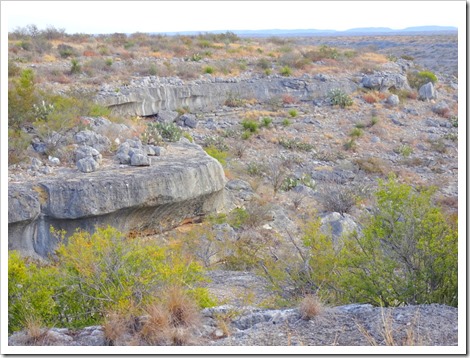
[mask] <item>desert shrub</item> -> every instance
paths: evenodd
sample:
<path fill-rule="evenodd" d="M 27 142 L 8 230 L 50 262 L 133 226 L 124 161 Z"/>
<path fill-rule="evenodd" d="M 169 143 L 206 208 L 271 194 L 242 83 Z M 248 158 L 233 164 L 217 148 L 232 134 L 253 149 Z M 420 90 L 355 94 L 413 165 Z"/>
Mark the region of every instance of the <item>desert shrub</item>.
<path fill-rule="evenodd" d="M 78 60 L 77 59 L 73 59 L 71 60 L 71 64 L 70 73 L 73 74 L 77 74 L 81 72 L 82 68 Z"/>
<path fill-rule="evenodd" d="M 378 102 L 379 100 L 379 98 L 375 95 L 372 93 L 367 93 L 362 96 L 362 97 L 366 103 L 372 104 Z"/>
<path fill-rule="evenodd" d="M 224 103 L 225 106 L 232 107 L 242 107 L 245 103 L 245 102 L 240 96 L 235 94 L 231 92 L 229 92 L 227 98 Z"/>
<path fill-rule="evenodd" d="M 154 123 L 154 126 L 164 140 L 170 142 L 175 142 L 179 141 L 182 135 L 182 130 L 176 124 L 172 123 L 164 123 L 156 122 L 158 123 Z"/>
<path fill-rule="evenodd" d="M 218 148 L 213 145 L 210 146 L 204 149 L 205 150 L 207 154 L 219 161 L 222 166 L 226 166 L 226 159 L 228 155 L 228 153 L 224 151 L 219 150 Z"/>
<path fill-rule="evenodd" d="M 421 71 L 419 72 L 413 71 L 407 73 L 407 78 L 409 83 L 411 87 L 418 89 L 425 84 L 429 82 L 435 84 L 438 80 L 437 76 L 432 72 L 430 71 Z"/>
<path fill-rule="evenodd" d="M 267 169 L 266 165 L 257 161 L 255 162 L 251 162 L 247 163 L 246 169 L 248 174 L 253 177 L 261 177 L 266 170 Z"/>
<path fill-rule="evenodd" d="M 347 213 L 354 207 L 359 200 L 360 197 L 354 187 L 350 186 L 341 185 L 332 183 L 328 183 L 323 189 L 320 196 L 320 201 L 323 207 L 324 211 L 330 212 Z"/>
<path fill-rule="evenodd" d="M 354 160 L 354 163 L 358 166 L 360 170 L 362 170 L 367 173 L 379 174 L 384 175 L 391 171 L 390 170 L 390 169 L 386 162 L 382 159 L 377 157 L 370 157 L 366 158 L 358 158 Z"/>
<path fill-rule="evenodd" d="M 267 128 L 272 124 L 272 118 L 268 117 L 263 117 L 261 120 L 261 126 Z"/>
<path fill-rule="evenodd" d="M 320 300 L 317 296 L 313 295 L 306 295 L 302 300 L 299 307 L 299 311 L 303 320 L 309 320 L 316 316 L 317 316 L 322 313 L 323 309 L 323 306 Z"/>
<path fill-rule="evenodd" d="M 273 290 L 286 297 L 301 293 L 316 293 L 330 302 L 339 303 L 357 302 L 385 306 L 438 303 L 457 306 L 457 254 L 458 238 L 457 225 L 446 218 L 439 207 L 433 205 L 434 188 L 421 188 L 417 190 L 410 186 L 398 183 L 394 177 L 385 182 L 381 181 L 375 195 L 377 203 L 373 211 L 364 223 L 361 233 L 354 233 L 335 243 L 331 237 L 320 230 L 321 220 L 313 220 L 306 225 L 302 239 L 303 247 L 291 240 L 295 249 L 289 260 L 265 260 L 263 273 L 271 281 Z"/>
<path fill-rule="evenodd" d="M 377 206 L 372 216 L 363 231 L 363 235 L 355 235 L 346 242 L 343 251 L 345 263 L 355 261 L 355 268 L 346 269 L 344 279 L 348 281 L 349 289 L 345 295 L 352 301 L 368 302 L 387 306 L 405 304 L 440 303 L 457 306 L 457 228 L 446 220 L 439 207 L 433 205 L 432 196 L 436 189 L 430 188 L 423 188 L 419 191 L 407 185 L 398 183 L 393 177 L 386 182 L 379 182 L 379 189 L 376 194 Z"/>
<path fill-rule="evenodd" d="M 394 149 L 394 152 L 401 155 L 405 158 L 409 157 L 413 152 L 413 148 L 411 146 L 404 144 Z"/>
<path fill-rule="evenodd" d="M 257 65 L 260 68 L 264 70 L 270 69 L 272 65 L 271 61 L 270 60 L 265 58 L 262 58 L 258 60 Z"/>
<path fill-rule="evenodd" d="M 282 138 L 279 140 L 279 144 L 283 147 L 287 149 L 309 152 L 315 147 L 312 144 L 304 142 L 299 139 L 295 138 L 287 139 Z"/>
<path fill-rule="evenodd" d="M 342 108 L 344 108 L 352 105 L 353 101 L 351 97 L 344 92 L 343 90 L 339 89 L 334 89 L 330 91 L 329 90 L 328 97 L 332 105 L 338 105 Z"/>
<path fill-rule="evenodd" d="M 20 77 L 9 80 L 8 97 L 8 125 L 14 129 L 18 129 L 25 124 L 31 124 L 34 120 L 33 106 L 40 100 L 35 86 L 34 74 L 31 68 L 21 71 Z"/>
<path fill-rule="evenodd" d="M 31 142 L 31 135 L 25 131 L 21 129 L 8 128 L 8 164 L 14 164 L 19 163 L 23 161 L 27 158 L 27 154 L 26 150 Z"/>
<path fill-rule="evenodd" d="M 74 56 L 78 55 L 77 54 L 75 50 L 72 46 L 64 44 L 59 44 L 57 48 L 58 51 L 60 56 L 63 58 L 68 58 Z"/>
<path fill-rule="evenodd" d="M 350 138 L 343 144 L 343 148 L 346 150 L 355 150 L 357 146 L 357 144 L 355 140 L 355 138 Z"/>
<path fill-rule="evenodd" d="M 292 75 L 292 70 L 289 66 L 285 66 L 281 68 L 280 73 L 283 76 L 288 77 Z"/>
<path fill-rule="evenodd" d="M 54 323 L 58 320 L 59 311 L 57 302 L 53 298 L 54 293 L 59 290 L 62 285 L 57 267 L 53 266 L 44 266 L 39 263 L 31 262 L 21 257 L 19 253 L 15 251 L 10 251 L 8 257 L 8 328 L 9 332 L 19 330 L 26 326 L 27 321 L 32 318 L 37 319 L 49 324 Z"/>
<path fill-rule="evenodd" d="M 209 136 L 204 139 L 204 143 L 203 146 L 206 147 L 214 147 L 220 151 L 228 151 L 229 147 L 222 136 Z"/>
<path fill-rule="evenodd" d="M 287 118 L 286 118 L 282 120 L 281 124 L 285 127 L 287 127 L 291 125 L 291 121 Z"/>
<path fill-rule="evenodd" d="M 106 313 L 113 311 L 122 312 L 131 310 L 137 314 L 142 312 L 143 307 L 156 301 L 167 288 L 177 285 L 186 286 L 185 292 L 195 299 L 198 305 L 203 306 L 207 304 L 207 292 L 203 289 L 191 289 L 193 284 L 204 280 L 202 267 L 186 255 L 175 249 L 142 243 L 137 239 L 129 239 L 113 228 L 98 228 L 94 234 L 79 231 L 70 236 L 67 244 L 61 242 L 56 251 L 56 257 L 51 263 L 42 265 L 27 262 L 14 252 L 10 253 L 9 264 L 9 327 L 11 331 L 22 328 L 25 317 L 33 316 L 38 317 L 48 326 L 57 325 L 71 327 L 80 327 L 101 323 Z"/>
<path fill-rule="evenodd" d="M 256 133 L 258 131 L 259 127 L 259 122 L 254 120 L 244 119 L 241 123 L 244 130 L 248 131 L 252 133 Z"/>
<path fill-rule="evenodd" d="M 205 68 L 204 66 L 203 72 L 206 74 L 212 74 L 216 71 L 215 70 L 212 66 L 206 66 Z"/>
<path fill-rule="evenodd" d="M 299 177 L 289 176 L 285 178 L 281 186 L 282 190 L 287 191 L 291 190 L 297 186 L 299 185 L 303 185 L 308 187 L 312 189 L 316 189 L 316 183 L 312 179 L 310 175 L 306 174 L 303 174 Z"/>
<path fill-rule="evenodd" d="M 356 138 L 361 137 L 364 133 L 362 129 L 357 127 L 356 125 L 355 129 L 354 127 L 349 134 L 349 136 L 352 136 L 350 137 Z"/>
<path fill-rule="evenodd" d="M 8 63 L 8 78 L 11 78 L 17 76 L 21 73 L 21 68 L 13 61 L 9 60 Z"/>
<path fill-rule="evenodd" d="M 294 118 L 298 116 L 298 111 L 294 109 L 289 110 L 288 112 L 290 116 L 290 117 Z"/>
<path fill-rule="evenodd" d="M 268 181 L 272 185 L 273 189 L 275 195 L 282 187 L 286 178 L 290 174 L 290 170 L 288 161 L 280 159 L 275 159 L 270 163 L 266 165 L 266 173 Z"/>

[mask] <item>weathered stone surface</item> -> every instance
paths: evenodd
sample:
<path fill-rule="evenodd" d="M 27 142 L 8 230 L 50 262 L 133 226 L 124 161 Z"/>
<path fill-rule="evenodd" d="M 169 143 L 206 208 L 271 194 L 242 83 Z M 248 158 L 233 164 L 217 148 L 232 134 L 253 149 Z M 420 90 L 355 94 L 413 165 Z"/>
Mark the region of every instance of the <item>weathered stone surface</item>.
<path fill-rule="evenodd" d="M 78 144 L 90 146 L 100 152 L 106 151 L 110 149 L 111 144 L 110 140 L 106 137 L 100 134 L 93 131 L 88 130 L 84 130 L 77 133 L 74 137 L 75 142 Z"/>
<path fill-rule="evenodd" d="M 343 235 L 347 235 L 360 230 L 359 225 L 354 221 L 352 216 L 348 214 L 342 214 L 335 212 L 332 212 L 321 215 L 321 224 L 322 222 L 321 230 L 326 234 L 331 234 L 335 243 L 338 243 Z"/>
<path fill-rule="evenodd" d="M 96 171 L 99 167 L 99 163 L 90 156 L 81 159 L 77 161 L 77 169 L 84 173 L 88 173 Z"/>
<path fill-rule="evenodd" d="M 82 159 L 90 157 L 91 158 L 98 163 L 101 163 L 102 159 L 102 155 L 99 152 L 99 151 L 92 147 L 87 145 L 80 145 L 76 150 L 75 155 L 75 159 L 77 163 Z"/>
<path fill-rule="evenodd" d="M 146 153 L 143 152 L 143 150 L 137 149 L 138 150 L 134 150 L 130 151 L 130 162 L 131 166 L 149 166 L 150 162 L 148 158 Z"/>
<path fill-rule="evenodd" d="M 122 115 L 131 115 L 148 116 L 162 113 L 162 117 L 166 119 L 168 111 L 174 111 L 179 108 L 187 107 L 191 110 L 211 110 L 224 104 L 229 95 L 236 98 L 254 98 L 260 101 L 268 100 L 275 96 L 288 93 L 300 98 L 310 99 L 316 97 L 324 97 L 331 89 L 340 88 L 349 94 L 359 87 L 350 79 L 333 79 L 328 81 L 316 80 L 312 78 L 288 78 L 273 76 L 273 77 L 234 81 L 194 82 L 187 84 L 163 84 L 148 82 L 130 87 L 122 87 L 118 93 L 113 91 L 103 90 L 98 94 L 96 99 L 100 104 L 110 107 L 114 113 Z"/>
<path fill-rule="evenodd" d="M 9 184 L 9 200 L 8 204 L 9 224 L 9 248 L 19 250 L 29 255 L 46 256 L 56 244 L 56 239 L 50 235 L 50 226 L 72 233 L 78 228 L 94 231 L 96 226 L 111 225 L 123 231 L 135 230 L 155 232 L 177 226 L 183 219 L 202 215 L 222 208 L 225 179 L 222 167 L 216 160 L 209 156 L 197 145 L 182 143 L 177 143 L 168 148 L 169 153 L 146 167 L 134 167 L 116 168 L 85 174 L 75 174 L 68 177 L 45 178 L 33 187 L 31 184 Z"/>
<path fill-rule="evenodd" d="M 420 87 L 419 92 L 419 99 L 423 100 L 427 100 L 436 99 L 438 96 L 438 94 L 433 85 L 431 82 L 429 82 L 424 85 Z"/>
<path fill-rule="evenodd" d="M 362 79 L 362 86 L 366 88 L 382 91 L 386 91 L 391 88 L 400 89 L 404 89 L 409 90 L 410 88 L 406 76 L 399 73 L 380 72 L 370 75 L 365 75 Z"/>

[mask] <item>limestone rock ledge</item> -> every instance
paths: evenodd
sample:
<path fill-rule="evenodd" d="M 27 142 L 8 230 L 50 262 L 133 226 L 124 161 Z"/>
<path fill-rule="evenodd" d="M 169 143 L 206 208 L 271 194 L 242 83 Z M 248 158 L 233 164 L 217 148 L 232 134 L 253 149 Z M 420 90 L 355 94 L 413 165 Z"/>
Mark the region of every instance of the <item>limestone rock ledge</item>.
<path fill-rule="evenodd" d="M 151 165 L 147 167 L 114 166 L 91 173 L 81 173 L 76 170 L 71 170 L 64 174 L 34 182 L 10 183 L 8 193 L 8 218 L 9 250 L 19 250 L 23 255 L 46 257 L 56 246 L 57 240 L 50 232 L 50 227 L 72 234 L 77 228 L 92 231 L 97 227 L 111 225 L 125 232 L 157 233 L 175 227 L 185 219 L 206 214 L 210 212 L 223 210 L 225 177 L 220 163 L 205 153 L 200 146 L 187 143 L 172 144 L 167 156 L 152 158 Z"/>

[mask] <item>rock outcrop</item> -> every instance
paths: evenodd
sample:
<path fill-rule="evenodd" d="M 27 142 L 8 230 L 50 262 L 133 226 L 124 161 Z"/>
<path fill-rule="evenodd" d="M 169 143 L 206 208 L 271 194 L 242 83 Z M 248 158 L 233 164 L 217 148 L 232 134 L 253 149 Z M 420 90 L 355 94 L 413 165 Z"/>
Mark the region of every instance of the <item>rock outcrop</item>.
<path fill-rule="evenodd" d="M 199 146 L 187 143 L 177 143 L 168 148 L 166 156 L 160 157 L 149 157 L 150 166 L 141 167 L 116 166 L 89 173 L 81 173 L 73 169 L 65 175 L 59 175 L 50 179 L 45 178 L 35 183 L 9 183 L 8 201 L 9 249 L 18 250 L 26 255 L 45 257 L 51 252 L 57 243 L 57 239 L 50 232 L 51 227 L 71 234 L 78 228 L 93 232 L 97 226 L 111 225 L 125 232 L 136 231 L 143 233 L 159 232 L 176 226 L 184 219 L 199 216 L 212 211 L 222 209 L 225 180 L 223 169 L 217 161 L 205 153 Z"/>
<path fill-rule="evenodd" d="M 152 77 L 132 83 L 128 86 L 120 88 L 118 91 L 109 89 L 102 89 L 97 96 L 97 101 L 101 104 L 109 107 L 118 115 L 144 116 L 157 115 L 161 111 L 165 114 L 180 108 L 189 107 L 191 111 L 198 110 L 211 110 L 224 104 L 228 98 L 253 99 L 265 101 L 286 93 L 292 94 L 298 98 L 307 100 L 319 97 L 325 97 L 330 90 L 340 88 L 348 94 L 357 89 L 357 84 L 348 79 L 336 79 L 322 80 L 306 75 L 300 78 L 289 78 L 278 76 L 251 79 L 247 80 L 219 79 L 198 80 L 187 84 L 181 83 L 170 84 L 156 77 Z M 193 122 L 186 125 L 194 125 Z"/>

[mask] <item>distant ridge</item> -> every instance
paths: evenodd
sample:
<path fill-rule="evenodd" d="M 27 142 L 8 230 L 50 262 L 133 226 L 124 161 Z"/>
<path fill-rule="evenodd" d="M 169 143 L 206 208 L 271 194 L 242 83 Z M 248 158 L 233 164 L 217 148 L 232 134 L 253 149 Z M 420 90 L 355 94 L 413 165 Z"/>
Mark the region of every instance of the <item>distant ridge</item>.
<path fill-rule="evenodd" d="M 327 36 L 358 35 L 387 34 L 398 34 L 421 33 L 427 34 L 436 33 L 440 33 L 457 32 L 459 28 L 450 26 L 424 26 L 408 27 L 404 29 L 393 29 L 385 27 L 369 27 L 348 29 L 344 31 L 312 29 L 276 29 L 254 30 L 225 30 L 203 31 L 160 32 L 153 34 L 173 35 L 197 35 L 206 33 L 213 34 L 231 32 L 239 36 L 254 37 L 287 36 Z"/>

